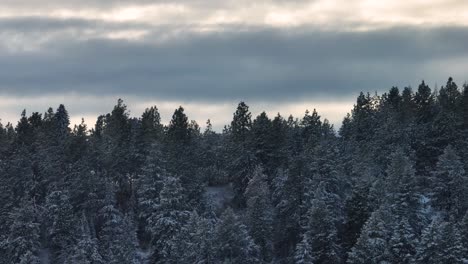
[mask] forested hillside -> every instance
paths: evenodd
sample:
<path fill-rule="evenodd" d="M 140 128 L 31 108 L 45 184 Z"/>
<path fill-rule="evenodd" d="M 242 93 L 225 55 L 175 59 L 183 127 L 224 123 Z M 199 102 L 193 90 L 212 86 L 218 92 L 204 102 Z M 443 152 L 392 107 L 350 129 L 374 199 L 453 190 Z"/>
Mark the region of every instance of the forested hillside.
<path fill-rule="evenodd" d="M 188 118 L 181 107 L 175 111 L 169 124 L 163 126 L 157 106 L 150 107 L 138 118 L 131 118 L 123 101 L 119 100 L 110 113 L 98 117 L 94 126 L 88 127 L 84 122 L 71 129 L 67 110 L 62 104 L 54 111 L 51 107 L 44 114 L 23 112 L 17 124 L 2 125 L 0 132 L 0 263 L 162 263 L 463 263 L 468 261 L 468 85 L 458 87 L 451 77 L 445 85 L 433 91 L 423 82 L 415 89 L 394 87 L 382 95 L 361 94 L 337 131 L 313 109 L 300 117 L 267 116 L 264 112 L 254 118 L 245 103 L 241 102 L 233 114 L 232 122 L 220 133 L 213 131 L 210 121 L 203 127 Z"/>

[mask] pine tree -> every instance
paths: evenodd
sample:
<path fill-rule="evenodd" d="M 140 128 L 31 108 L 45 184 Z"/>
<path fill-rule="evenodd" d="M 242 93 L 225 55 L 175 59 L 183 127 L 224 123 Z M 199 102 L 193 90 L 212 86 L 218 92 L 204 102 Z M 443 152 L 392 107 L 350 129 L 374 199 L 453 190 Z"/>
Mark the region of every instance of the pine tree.
<path fill-rule="evenodd" d="M 361 184 L 356 186 L 353 190 L 350 198 L 346 202 L 345 210 L 346 212 L 346 220 L 344 228 L 344 246 L 347 251 L 351 249 L 355 244 L 358 238 L 362 228 L 369 217 L 371 212 L 368 203 L 369 187 L 364 184 Z"/>
<path fill-rule="evenodd" d="M 424 228 L 420 243 L 417 249 L 416 259 L 416 263 L 425 263 L 429 264 L 436 263 L 464 263 L 463 256 L 466 256 L 465 250 L 462 243 L 460 232 L 455 224 L 435 219 L 425 230 Z"/>
<path fill-rule="evenodd" d="M 194 210 L 191 215 L 187 223 L 177 237 L 178 242 L 175 246 L 177 254 L 174 253 L 175 263 L 215 263 L 215 256 L 213 240 L 214 236 L 214 227 L 215 223 L 213 219 L 207 219 L 200 216 Z"/>
<path fill-rule="evenodd" d="M 84 213 L 83 212 L 81 219 L 77 242 L 68 258 L 65 263 L 69 263 L 98 264 L 103 264 L 105 263 L 103 259 L 98 250 L 98 243 L 97 239 L 93 237 L 89 228 L 89 224 Z"/>
<path fill-rule="evenodd" d="M 420 197 L 416 189 L 415 172 L 412 162 L 406 155 L 402 149 L 399 149 L 390 155 L 390 159 L 391 161 L 387 169 L 386 196 L 386 201 L 394 215 L 399 219 L 407 217 L 410 219 L 410 225 L 418 230 L 420 225 L 424 223 L 418 214 Z"/>
<path fill-rule="evenodd" d="M 54 116 L 54 120 L 55 134 L 58 140 L 64 140 L 69 135 L 70 131 L 69 125 L 70 125 L 69 117 L 68 113 L 63 104 L 60 104 L 56 111 Z"/>
<path fill-rule="evenodd" d="M 99 137 L 97 137 L 98 159 L 99 167 L 104 167 L 117 183 L 116 196 L 117 203 L 119 208 L 127 209 L 129 199 L 132 194 L 131 185 L 131 178 L 134 172 L 134 167 L 132 163 L 132 158 L 130 148 L 132 127 L 129 119 L 129 115 L 127 108 L 122 99 L 118 99 L 117 103 L 110 114 L 108 114 L 97 124 L 103 127 L 95 129 L 102 130 Z"/>
<path fill-rule="evenodd" d="M 142 168 L 142 174 L 138 176 L 136 184 L 136 192 L 138 203 L 139 218 L 146 224 L 149 218 L 155 211 L 158 201 L 160 192 L 163 187 L 163 177 L 165 177 L 164 162 L 159 145 L 153 144 Z"/>
<path fill-rule="evenodd" d="M 243 195 L 249 181 L 249 177 L 252 173 L 257 163 L 254 153 L 252 153 L 251 140 L 252 125 L 251 114 L 249 111 L 249 107 L 242 101 L 238 106 L 230 126 L 230 140 L 228 144 L 229 157 L 228 172 L 231 176 L 235 195 L 234 201 L 237 206 L 241 207 L 245 206 L 245 198 Z"/>
<path fill-rule="evenodd" d="M 240 102 L 237 108 L 232 121 L 230 127 L 232 135 L 234 142 L 238 143 L 245 144 L 248 139 L 250 132 L 252 124 L 251 117 L 251 113 L 249 112 L 249 108 L 244 102 Z"/>
<path fill-rule="evenodd" d="M 79 160 L 85 158 L 87 153 L 85 152 L 89 149 L 88 148 L 87 127 L 84 121 L 84 119 L 83 118 L 81 122 L 79 125 L 75 125 L 74 130 L 73 128 L 72 135 L 68 148 L 68 157 L 69 155 L 71 161 L 74 162 Z"/>
<path fill-rule="evenodd" d="M 34 137 L 33 136 L 33 129 L 26 116 L 26 110 L 22 110 L 21 117 L 15 129 L 16 133 L 16 144 L 18 145 L 22 145 L 22 144 L 26 145 L 30 145 L 32 142 Z"/>
<path fill-rule="evenodd" d="M 463 217 L 464 212 L 468 209 L 468 178 L 465 173 L 463 164 L 453 148 L 449 145 L 440 157 L 435 170 L 432 175 L 433 199 L 434 204 L 439 208 L 443 209 L 457 217 Z"/>
<path fill-rule="evenodd" d="M 337 231 L 333 217 L 327 206 L 326 202 L 322 200 L 324 197 L 317 194 L 317 198 L 312 201 L 311 207 L 307 214 L 309 222 L 306 228 L 304 236 L 308 236 L 307 240 L 310 242 L 310 246 L 312 250 L 311 255 L 314 263 L 341 263 L 341 249 L 338 242 Z M 320 192 L 324 190 L 317 190 Z"/>
<path fill-rule="evenodd" d="M 403 217 L 398 221 L 393 229 L 393 233 L 389 241 L 388 247 L 390 251 L 391 257 L 391 263 L 413 263 L 414 259 L 413 259 L 416 252 L 416 247 L 417 241 L 415 232 L 409 223 L 407 218 Z"/>
<path fill-rule="evenodd" d="M 47 227 L 48 233 L 47 233 L 49 244 L 53 259 L 57 262 L 62 262 L 65 258 L 70 250 L 70 246 L 74 244 L 73 235 L 76 232 L 75 227 L 75 219 L 72 206 L 69 200 L 69 194 L 65 191 L 52 191 L 47 197 L 45 206 L 47 214 Z"/>
<path fill-rule="evenodd" d="M 0 242 L 2 248 L 6 249 L 6 255 L 2 256 L 2 263 L 36 264 L 40 264 L 39 253 L 41 247 L 40 240 L 40 228 L 41 218 L 40 220 L 41 213 L 35 202 L 28 199 L 23 199 L 23 200 L 19 207 L 15 208 L 10 214 L 11 222 L 8 235 L 5 241 Z"/>
<path fill-rule="evenodd" d="M 187 143 L 190 138 L 189 126 L 188 119 L 184 112 L 184 108 L 180 106 L 178 109 L 176 109 L 173 115 L 167 130 L 168 139 L 173 141 L 171 142 Z"/>
<path fill-rule="evenodd" d="M 300 222 L 301 218 L 301 206 L 305 200 L 304 193 L 304 189 L 305 185 L 304 180 L 304 176 L 302 173 L 302 162 L 299 160 L 295 160 L 288 170 L 278 170 L 277 175 L 273 183 L 274 188 L 273 193 L 273 204 L 275 208 L 274 229 L 275 252 L 279 258 L 287 258 L 293 256 L 296 244 L 300 242 L 301 228 Z"/>
<path fill-rule="evenodd" d="M 458 106 L 458 101 L 460 96 L 460 92 L 458 89 L 458 87 L 455 82 L 454 82 L 452 77 L 449 77 L 445 87 L 442 87 L 439 92 L 438 100 L 443 110 L 454 111 L 455 111 Z"/>
<path fill-rule="evenodd" d="M 428 85 L 427 86 L 423 80 L 422 82 L 418 87 L 418 89 L 415 95 L 414 99 L 416 107 L 418 122 L 423 123 L 430 121 L 433 115 L 434 107 L 434 98 L 431 90 Z"/>
<path fill-rule="evenodd" d="M 306 149 L 307 155 L 307 159 L 311 161 L 307 165 L 307 170 L 306 174 L 309 178 L 307 183 L 307 187 L 310 192 L 309 198 L 306 198 L 303 205 L 307 208 L 304 212 L 308 210 L 308 203 L 314 196 L 314 192 L 322 183 L 323 192 L 320 193 L 327 196 L 324 200 L 329 208 L 335 223 L 343 223 L 344 219 L 344 199 L 345 189 L 347 184 L 344 179 L 338 159 L 338 149 L 334 146 L 332 142 L 326 141 L 317 145 L 312 149 Z"/>
<path fill-rule="evenodd" d="M 465 83 L 463 86 L 463 92 L 461 102 L 461 112 L 463 119 L 463 126 L 464 130 L 468 130 L 468 84 Z"/>
<path fill-rule="evenodd" d="M 306 110 L 305 115 L 302 120 L 301 124 L 303 128 L 302 135 L 303 140 L 305 144 L 309 144 L 313 145 L 317 144 L 322 134 L 322 123 L 316 109 L 314 109 L 311 115 L 308 110 Z"/>
<path fill-rule="evenodd" d="M 391 229 L 389 225 L 391 218 L 388 208 L 382 207 L 374 212 L 364 226 L 360 236 L 356 244 L 349 253 L 347 263 L 352 264 L 357 263 L 362 264 L 382 263 L 389 262 L 391 258 L 390 255 L 388 243 L 390 236 Z"/>
<path fill-rule="evenodd" d="M 248 264 L 255 263 L 261 263 L 259 256 L 259 250 L 252 239 L 249 235 L 246 227 L 239 220 L 231 208 L 226 209 L 216 227 L 213 250 L 216 252 L 217 261 L 216 259 L 215 263 L 244 263 Z"/>
<path fill-rule="evenodd" d="M 357 141 L 361 141 L 369 138 L 373 134 L 374 130 L 374 126 L 372 125 L 375 121 L 374 122 L 375 116 L 375 111 L 373 99 L 368 92 L 365 96 L 365 94 L 361 92 L 357 99 L 356 104 L 352 111 L 352 127 L 354 136 Z"/>
<path fill-rule="evenodd" d="M 198 164 L 198 158 L 196 154 L 198 150 L 195 144 L 199 131 L 195 133 L 193 125 L 189 124 L 188 118 L 184 112 L 184 108 L 180 107 L 174 111 L 174 113 L 167 129 L 167 140 L 166 144 L 167 162 L 167 169 L 170 174 L 178 177 L 183 188 L 185 188 L 187 201 L 192 206 L 197 206 L 203 190 L 203 185 L 200 180 L 194 172 Z"/>
<path fill-rule="evenodd" d="M 269 176 L 269 183 L 271 183 L 272 179 L 276 172 L 279 167 L 283 166 L 287 163 L 286 142 L 286 138 L 288 130 L 287 123 L 282 116 L 278 113 L 275 117 L 272 122 L 272 128 L 270 132 L 271 136 L 271 142 L 273 142 L 272 147 L 273 147 L 271 157 L 271 161 L 267 169 L 266 167 L 267 173 L 268 178 Z"/>
<path fill-rule="evenodd" d="M 464 256 L 465 262 L 468 261 L 468 210 L 465 214 L 465 215 L 460 222 L 460 228 L 461 240 L 463 244 L 464 252 Z"/>
<path fill-rule="evenodd" d="M 263 112 L 253 121 L 252 128 L 252 143 L 254 148 L 256 149 L 255 154 L 257 159 L 263 167 L 268 167 L 271 162 L 271 158 L 275 142 L 272 141 L 272 137 L 271 133 L 272 129 L 272 123 L 265 112 Z"/>
<path fill-rule="evenodd" d="M 149 108 L 146 108 L 141 118 L 141 134 L 142 142 L 149 145 L 160 137 L 162 136 L 163 128 L 161 121 L 161 117 L 158 109 L 155 105 Z"/>
<path fill-rule="evenodd" d="M 257 167 L 252 178 L 249 183 L 246 189 L 245 196 L 247 200 L 247 209 L 246 213 L 247 221 L 251 236 L 260 249 L 261 255 L 265 261 L 271 260 L 272 248 L 272 240 L 273 210 L 270 198 L 270 193 L 268 185 L 266 181 L 266 177 L 263 173 L 261 167 Z"/>
<path fill-rule="evenodd" d="M 154 246 L 154 251 L 152 257 L 153 262 L 158 263 L 163 263 L 173 260 L 175 245 L 180 242 L 176 239 L 181 230 L 190 216 L 184 195 L 184 189 L 182 188 L 178 179 L 173 177 L 164 177 L 163 187 L 159 195 L 158 204 L 157 204 L 154 212 L 148 220 L 148 228 L 152 235 L 152 243 Z"/>
<path fill-rule="evenodd" d="M 106 263 L 125 263 L 134 264 L 139 263 L 136 251 L 136 234 L 131 223 L 115 206 L 114 194 L 112 188 L 108 188 L 105 205 L 99 212 L 100 217 L 101 215 L 102 226 L 98 233 L 99 235 L 99 245 L 100 253 Z"/>
<path fill-rule="evenodd" d="M 401 112 L 402 118 L 404 123 L 407 124 L 414 119 L 415 106 L 414 99 L 414 95 L 411 87 L 405 87 L 402 93 L 402 101 Z"/>
<path fill-rule="evenodd" d="M 309 240 L 309 235 L 305 234 L 303 237 L 302 241 L 296 246 L 296 250 L 294 259 L 296 264 L 311 264 L 315 263 L 312 255 L 312 251 L 311 244 Z"/>

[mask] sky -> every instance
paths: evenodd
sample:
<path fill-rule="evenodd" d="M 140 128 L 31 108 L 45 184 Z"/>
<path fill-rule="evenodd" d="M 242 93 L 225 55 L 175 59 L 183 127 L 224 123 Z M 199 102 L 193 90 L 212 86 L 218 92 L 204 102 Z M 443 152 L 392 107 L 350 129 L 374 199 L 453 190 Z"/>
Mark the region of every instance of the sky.
<path fill-rule="evenodd" d="M 302 117 L 306 109 L 316 109 L 322 117 L 339 126 L 346 113 L 350 111 L 359 92 L 383 92 L 392 87 L 417 86 L 423 79 L 433 87 L 443 85 L 450 75 L 460 84 L 468 80 L 468 1 L 460 0 L 341 0 L 261 0 L 172 0 L 0 0 L 0 116 L 2 123 L 11 122 L 16 124 L 22 110 L 44 112 L 50 106 L 55 108 L 62 103 L 68 108 L 72 123 L 78 123 L 83 117 L 89 126 L 93 125 L 97 116 L 111 111 L 119 97 L 128 105 L 131 116 L 139 117 L 146 107 L 157 105 L 166 123 L 176 107 L 183 105 L 190 119 L 195 119 L 202 127 L 209 117 L 217 131 L 229 123 L 238 101 L 244 101 L 250 106 L 254 116 L 265 110 L 271 118 L 279 112 L 284 116 Z"/>

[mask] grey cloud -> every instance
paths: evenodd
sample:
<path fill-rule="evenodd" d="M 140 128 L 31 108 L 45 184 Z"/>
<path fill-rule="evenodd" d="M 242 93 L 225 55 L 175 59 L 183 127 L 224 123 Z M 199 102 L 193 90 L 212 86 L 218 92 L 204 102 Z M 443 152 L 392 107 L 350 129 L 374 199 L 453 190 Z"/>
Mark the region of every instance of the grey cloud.
<path fill-rule="evenodd" d="M 61 32 L 72 29 L 73 30 L 118 30 L 141 29 L 154 29 L 154 27 L 145 23 L 131 22 L 119 23 L 121 22 L 112 22 L 95 19 L 65 18 L 51 18 L 39 16 L 26 16 L 24 17 L 14 17 L 0 18 L 0 32 L 9 32 L 25 34 L 35 33 L 46 34 L 57 32 Z M 158 27 L 162 30 L 166 28 L 163 24 Z M 169 29 L 169 24 L 166 29 Z"/>
<path fill-rule="evenodd" d="M 239 0 L 227 0 L 223 1 L 213 0 L 142 0 L 98 0 L 100 1 L 92 0 L 70 0 L 66 1 L 60 0 L 37 0 L 33 1 L 27 0 L 2 0 L 0 6 L 4 6 L 10 8 L 24 9 L 39 8 L 39 9 L 46 8 L 76 8 L 91 9 L 116 8 L 124 6 L 137 5 L 160 4 L 176 4 L 201 7 L 206 8 L 212 7 L 213 8 L 219 8 L 232 6 L 233 4 L 240 3 Z M 280 4 L 303 3 L 312 2 L 309 0 L 294 0 L 290 2 L 282 0 L 263 0 L 264 3 Z"/>
<path fill-rule="evenodd" d="M 232 28 L 219 32 L 198 34 L 186 32 L 162 42 L 158 40 L 158 33 L 151 35 L 140 41 L 129 41 L 102 39 L 83 41 L 65 38 L 51 40 L 44 50 L 25 53 L 0 53 L 0 91 L 9 94 L 59 94 L 72 91 L 82 94 L 102 95 L 119 94 L 161 99 L 202 101 L 243 99 L 273 101 L 295 100 L 299 98 L 350 97 L 361 91 L 385 90 L 394 85 L 404 86 L 410 84 L 416 85 L 424 77 L 430 83 L 446 81 L 448 71 L 461 83 L 467 78 L 463 71 L 468 64 L 463 58 L 468 58 L 468 33 L 465 28 L 396 28 L 365 32 L 327 32 L 305 28 L 289 30 L 258 28 L 238 30 Z M 465 61 L 464 67 L 460 67 L 460 60 Z M 163 32 L 154 27 L 153 32 Z M 442 61 L 444 69 L 439 68 Z"/>

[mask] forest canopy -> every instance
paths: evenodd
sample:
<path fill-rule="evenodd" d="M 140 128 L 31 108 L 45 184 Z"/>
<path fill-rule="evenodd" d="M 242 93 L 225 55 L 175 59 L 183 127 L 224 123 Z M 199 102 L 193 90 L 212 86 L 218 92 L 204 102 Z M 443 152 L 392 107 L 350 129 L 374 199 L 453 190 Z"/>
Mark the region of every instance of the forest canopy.
<path fill-rule="evenodd" d="M 163 125 L 157 106 L 148 107 L 139 118 L 131 117 L 123 100 L 119 100 L 110 113 L 99 116 L 91 128 L 84 121 L 70 129 L 69 115 L 64 105 L 48 109 L 43 113 L 23 111 L 17 125 L 9 123 L 0 127 L 0 263 L 235 263 L 467 263 L 468 256 L 468 84 L 459 86 L 450 77 L 445 85 L 432 90 L 424 81 L 415 89 L 393 87 L 383 94 L 360 93 L 353 108 L 344 119 L 338 131 L 314 109 L 306 110 L 303 117 L 269 116 L 264 112 L 253 118 L 247 104 L 240 102 L 229 124 L 219 133 L 214 131 L 209 119 L 203 128 L 186 115 L 182 106 L 176 109 L 169 124 Z"/>

